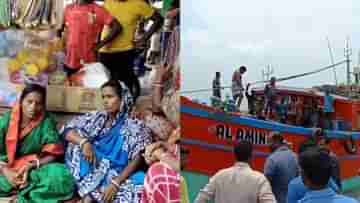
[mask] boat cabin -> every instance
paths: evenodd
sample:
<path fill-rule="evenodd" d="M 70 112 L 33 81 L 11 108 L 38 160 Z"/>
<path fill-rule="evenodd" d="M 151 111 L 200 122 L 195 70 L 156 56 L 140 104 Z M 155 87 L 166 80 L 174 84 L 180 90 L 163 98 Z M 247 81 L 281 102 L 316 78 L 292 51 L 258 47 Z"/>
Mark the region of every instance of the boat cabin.
<path fill-rule="evenodd" d="M 324 122 L 324 115 L 323 110 L 325 93 L 315 89 L 309 88 L 300 88 L 281 86 L 276 86 L 275 90 L 277 94 L 276 100 L 276 104 L 280 104 L 281 102 L 285 102 L 288 106 L 288 110 L 286 122 L 287 124 L 298 125 L 306 127 L 314 127 L 312 126 L 306 126 L 313 124 L 305 117 L 312 116 L 313 112 L 317 112 L 319 116 L 319 127 L 325 127 L 326 129 L 326 124 Z M 360 131 L 360 100 L 349 99 L 349 98 L 329 93 L 334 98 L 334 113 L 332 113 L 331 118 L 332 125 L 334 130 L 343 130 Z M 260 87 L 258 88 L 253 88 L 256 98 L 260 100 L 264 98 L 264 91 L 265 87 Z M 317 110 L 314 110 L 314 106 L 317 106 Z"/>

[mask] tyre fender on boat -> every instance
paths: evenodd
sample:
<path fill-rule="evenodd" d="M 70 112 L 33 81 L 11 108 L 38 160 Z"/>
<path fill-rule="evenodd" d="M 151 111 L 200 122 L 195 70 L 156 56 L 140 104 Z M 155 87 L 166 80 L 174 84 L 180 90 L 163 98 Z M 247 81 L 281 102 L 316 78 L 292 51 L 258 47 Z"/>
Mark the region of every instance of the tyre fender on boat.
<path fill-rule="evenodd" d="M 350 136 L 346 139 L 345 139 L 344 143 L 344 147 L 346 151 L 347 152 L 351 154 L 356 154 L 358 150 L 358 148 L 357 144 L 355 140 L 352 136 Z"/>

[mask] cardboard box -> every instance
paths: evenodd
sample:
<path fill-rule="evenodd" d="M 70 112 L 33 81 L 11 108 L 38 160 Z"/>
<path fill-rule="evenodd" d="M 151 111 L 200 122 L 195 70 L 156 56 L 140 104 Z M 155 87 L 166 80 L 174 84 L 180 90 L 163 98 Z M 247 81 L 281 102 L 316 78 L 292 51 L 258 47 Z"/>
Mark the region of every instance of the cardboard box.
<path fill-rule="evenodd" d="M 94 88 L 75 87 L 67 86 L 57 86 L 49 85 L 47 88 L 47 110 L 52 111 L 57 111 L 73 113 L 83 113 L 91 111 L 99 110 L 103 108 L 101 94 L 100 89 Z"/>
<path fill-rule="evenodd" d="M 102 100 L 100 89 L 95 88 L 73 87 L 66 87 L 66 104 L 65 108 L 66 112 L 87 112 L 97 110 L 103 109 Z"/>
<path fill-rule="evenodd" d="M 47 110 L 50 111 L 62 112 L 71 113 L 81 113 L 103 109 L 101 93 L 99 88 L 93 88 L 77 87 L 58 85 L 48 85 L 47 88 Z M 22 85 L 17 85 L 9 83 L 0 82 L 0 107 L 12 107 L 15 103 L 24 86 Z"/>
<path fill-rule="evenodd" d="M 47 89 L 47 110 L 57 111 L 61 111 L 65 110 L 66 102 L 65 86 L 48 86 Z"/>

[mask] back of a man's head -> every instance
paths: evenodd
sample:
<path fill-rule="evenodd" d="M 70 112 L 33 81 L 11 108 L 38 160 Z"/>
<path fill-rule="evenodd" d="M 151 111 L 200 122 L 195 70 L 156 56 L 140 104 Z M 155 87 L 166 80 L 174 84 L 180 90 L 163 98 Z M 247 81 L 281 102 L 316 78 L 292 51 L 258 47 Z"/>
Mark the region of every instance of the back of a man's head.
<path fill-rule="evenodd" d="M 318 147 L 315 142 L 312 142 L 306 141 L 300 144 L 298 153 L 300 154 L 303 153 L 308 150 L 317 148 L 318 150 Z"/>
<path fill-rule="evenodd" d="M 328 153 L 327 153 L 323 151 L 318 148 L 312 148 L 308 149 L 301 153 L 299 159 L 299 163 L 302 170 L 302 174 L 304 181 L 304 182 L 308 187 L 313 188 L 317 188 L 317 189 L 326 187 L 329 181 L 331 174 L 331 159 Z"/>
<path fill-rule="evenodd" d="M 248 141 L 244 140 L 241 140 L 235 145 L 234 150 L 234 154 L 237 161 L 242 162 L 246 162 L 250 161 L 250 160 L 252 156 L 252 143 Z"/>

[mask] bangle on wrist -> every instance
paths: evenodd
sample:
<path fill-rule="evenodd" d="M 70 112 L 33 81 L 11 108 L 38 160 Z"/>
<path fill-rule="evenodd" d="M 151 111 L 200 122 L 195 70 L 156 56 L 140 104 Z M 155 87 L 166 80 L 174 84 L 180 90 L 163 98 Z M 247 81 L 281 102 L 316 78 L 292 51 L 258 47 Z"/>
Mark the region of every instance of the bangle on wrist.
<path fill-rule="evenodd" d="M 84 138 L 84 139 L 81 140 L 79 144 L 80 148 L 82 149 L 84 145 L 84 144 L 88 142 L 88 140 Z"/>
<path fill-rule="evenodd" d="M 30 169 L 38 169 L 40 167 L 40 163 L 39 159 L 36 159 L 29 162 Z"/>
<path fill-rule="evenodd" d="M 120 189 L 120 184 L 118 183 L 113 179 L 112 178 L 111 182 L 119 191 Z"/>

